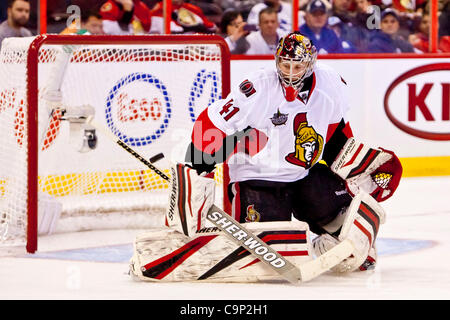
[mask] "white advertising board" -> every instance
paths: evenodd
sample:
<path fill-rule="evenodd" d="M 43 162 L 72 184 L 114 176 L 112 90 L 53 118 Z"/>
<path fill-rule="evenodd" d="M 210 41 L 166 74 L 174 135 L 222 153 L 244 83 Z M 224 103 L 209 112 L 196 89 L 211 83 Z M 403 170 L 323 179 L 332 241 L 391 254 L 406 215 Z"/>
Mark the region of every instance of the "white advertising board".
<path fill-rule="evenodd" d="M 171 161 L 183 161 L 190 139 L 193 123 L 201 111 L 213 101 L 219 99 L 221 94 L 220 63 L 203 61 L 195 63 L 191 62 L 152 63 L 148 62 L 120 63 L 116 62 L 113 69 L 109 63 L 71 64 L 67 70 L 65 80 L 62 85 L 64 104 L 76 107 L 86 105 L 94 106 L 96 121 L 111 131 L 119 138 L 140 153 L 149 157 L 161 152 Z M 41 156 L 40 169 L 42 174 L 50 174 L 49 170 L 54 174 L 64 173 L 68 168 L 84 170 L 80 164 L 87 159 L 106 159 L 106 161 L 91 161 L 92 170 L 98 171 L 123 167 L 123 162 L 127 161 L 139 167 L 140 163 L 115 146 L 114 142 L 101 138 L 96 148 L 88 153 L 80 153 L 77 147 L 66 143 L 71 140 L 68 124 L 63 123 L 60 132 Z M 44 87 L 51 70 L 45 66 L 40 69 L 40 84 Z M 41 116 L 42 122 L 39 129 L 47 130 L 46 116 Z M 46 112 L 45 108 L 41 107 L 39 112 Z M 83 141 L 77 136 L 74 140 Z M 55 148 L 54 144 L 58 144 L 60 148 Z M 59 150 L 55 156 L 54 151 Z M 55 162 L 49 166 L 50 161 Z M 40 136 L 44 134 L 41 130 Z"/>

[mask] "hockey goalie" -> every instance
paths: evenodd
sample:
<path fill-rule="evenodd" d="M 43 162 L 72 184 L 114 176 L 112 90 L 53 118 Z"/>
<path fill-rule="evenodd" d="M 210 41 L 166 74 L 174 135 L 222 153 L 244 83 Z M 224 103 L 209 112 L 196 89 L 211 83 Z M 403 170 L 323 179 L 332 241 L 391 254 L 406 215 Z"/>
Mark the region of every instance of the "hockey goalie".
<path fill-rule="evenodd" d="M 131 273 L 140 279 L 149 280 L 188 281 L 194 280 L 247 281 L 274 279 L 277 275 L 271 267 L 225 236 L 227 225 L 220 232 L 208 225 L 207 214 L 214 202 L 214 181 L 212 177 L 216 164 L 227 162 L 231 181 L 228 187 L 232 210 L 229 214 L 293 264 L 300 267 L 320 258 L 343 243 L 350 244 L 351 250 L 329 267 L 335 272 L 344 273 L 375 268 L 377 259 L 376 240 L 380 226 L 385 220 L 385 213 L 380 203 L 393 195 L 400 182 L 403 167 L 394 152 L 381 148 L 368 146 L 354 137 L 347 116 L 349 105 L 346 81 L 329 67 L 316 62 L 317 52 L 310 39 L 295 31 L 281 38 L 276 51 L 274 68 L 258 70 L 241 81 L 227 97 L 212 104 L 201 113 L 194 125 L 191 144 L 187 153 L 186 163 L 175 164 L 172 168 L 171 191 L 166 218 L 167 229 L 143 235 L 136 239 L 134 256 L 131 260 Z"/>

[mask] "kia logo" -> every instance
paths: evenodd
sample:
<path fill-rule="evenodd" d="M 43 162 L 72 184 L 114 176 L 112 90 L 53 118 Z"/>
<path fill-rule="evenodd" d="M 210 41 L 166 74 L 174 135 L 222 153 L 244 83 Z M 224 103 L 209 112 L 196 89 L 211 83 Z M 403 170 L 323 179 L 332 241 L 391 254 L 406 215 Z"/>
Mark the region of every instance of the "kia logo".
<path fill-rule="evenodd" d="M 387 90 L 384 99 L 384 109 L 389 120 L 399 129 L 413 136 L 424 139 L 445 141 L 450 139 L 450 63 L 437 63 L 418 67 L 404 73 L 394 80 Z M 421 127 L 432 124 L 437 126 L 443 122 L 445 129 L 440 132 L 424 129 Z M 401 98 L 396 101 L 407 101 L 407 105 L 389 104 L 389 97 L 400 94 Z M 409 79 L 419 75 L 432 72 L 439 72 L 439 75 L 432 79 L 426 75 L 419 79 Z M 406 110 L 399 110 L 404 107 Z M 399 113 L 403 115 L 400 118 Z"/>

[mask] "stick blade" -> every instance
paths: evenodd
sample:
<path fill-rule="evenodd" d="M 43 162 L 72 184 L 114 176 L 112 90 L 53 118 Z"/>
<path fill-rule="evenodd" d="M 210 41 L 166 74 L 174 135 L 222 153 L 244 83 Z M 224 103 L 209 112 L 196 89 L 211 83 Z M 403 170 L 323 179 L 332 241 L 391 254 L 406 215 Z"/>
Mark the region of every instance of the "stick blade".
<path fill-rule="evenodd" d="M 353 243 L 348 239 L 346 239 L 322 255 L 315 259 L 299 266 L 301 277 L 301 281 L 304 282 L 309 281 L 317 277 L 323 273 L 329 270 L 335 266 L 343 260 L 351 255 L 354 249 Z"/>
<path fill-rule="evenodd" d="M 298 282 L 301 281 L 301 271 L 296 267 L 292 267 L 284 270 L 280 273 L 284 278 L 292 284 L 296 285 L 300 283 Z"/>

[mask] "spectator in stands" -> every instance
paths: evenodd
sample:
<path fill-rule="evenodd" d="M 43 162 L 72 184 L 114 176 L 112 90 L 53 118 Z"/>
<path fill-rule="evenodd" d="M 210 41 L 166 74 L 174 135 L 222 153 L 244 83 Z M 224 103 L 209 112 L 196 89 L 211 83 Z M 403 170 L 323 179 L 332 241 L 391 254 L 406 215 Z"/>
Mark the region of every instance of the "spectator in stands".
<path fill-rule="evenodd" d="M 102 16 L 98 13 L 84 10 L 81 14 L 80 28 L 77 27 L 77 21 L 74 21 L 70 26 L 63 30 L 60 34 L 64 34 L 95 35 L 99 35 L 104 34 Z"/>
<path fill-rule="evenodd" d="M 332 7 L 331 11 L 330 16 L 334 16 L 339 18 L 343 23 L 347 23 L 352 22 L 354 14 L 353 16 L 351 12 L 350 11 L 350 7 L 353 1 L 349 0 L 332 0 Z"/>
<path fill-rule="evenodd" d="M 263 9 L 269 7 L 274 9 L 277 13 L 279 21 L 279 33 L 285 34 L 291 32 L 292 28 L 292 7 L 291 2 L 284 2 L 280 0 L 266 0 L 262 3 L 259 3 L 254 6 L 249 13 L 247 20 L 247 23 L 251 25 L 259 25 L 259 12 Z M 299 24 L 303 24 L 303 16 L 299 14 Z"/>
<path fill-rule="evenodd" d="M 0 22 L 1 22 L 7 19 L 7 11 L 8 3 L 5 1 L 1 1 L 0 6 Z"/>
<path fill-rule="evenodd" d="M 384 0 L 383 2 L 391 8 L 395 10 L 398 14 L 402 15 L 404 13 L 411 13 L 415 14 L 416 13 L 420 15 L 421 15 L 428 1 L 426 0 L 413 0 L 415 1 L 409 0 L 408 1 L 402 0 L 390 0 L 388 1 Z"/>
<path fill-rule="evenodd" d="M 245 53 L 251 55 L 257 54 L 266 55 L 273 55 L 275 51 L 280 38 L 285 34 L 279 31 L 279 22 L 278 18 L 277 13 L 274 8 L 269 7 L 262 9 L 259 13 L 259 30 L 251 32 L 246 38 L 249 45 L 249 49 Z"/>
<path fill-rule="evenodd" d="M 199 7 L 189 3 L 186 3 L 182 0 L 172 0 L 172 18 L 170 26 L 171 33 L 217 33 L 217 27 L 214 22 L 208 19 L 201 9 Z M 151 11 L 152 21 L 152 25 L 150 33 L 164 33 L 163 10 L 163 4 L 160 0 Z"/>
<path fill-rule="evenodd" d="M 408 39 L 409 35 L 415 32 L 418 24 L 420 24 L 421 17 L 427 4 L 428 0 L 382 0 L 386 8 L 394 10 L 396 12 L 400 26 L 397 34 L 402 36 L 404 39 Z"/>
<path fill-rule="evenodd" d="M 331 16 L 328 20 L 329 25 L 337 34 L 342 41 L 343 48 L 345 53 L 363 52 L 367 52 L 367 46 L 371 30 L 375 27 L 374 22 L 375 22 L 373 16 L 375 13 L 371 3 L 372 0 L 355 0 L 354 4 L 355 6 L 355 11 L 353 15 L 339 14 L 339 9 L 338 9 L 336 14 Z M 335 4 L 335 8 L 341 8 L 346 6 L 345 2 Z M 347 22 L 342 21 L 338 16 L 346 16 Z M 371 18 L 372 23 L 368 25 L 369 18 Z M 331 25 L 334 21 L 333 28 Z"/>
<path fill-rule="evenodd" d="M 233 0 L 221 0 L 220 3 L 223 10 L 232 9 L 238 10 L 241 14 L 243 17 L 244 21 L 247 21 L 248 17 L 249 14 L 251 10 L 255 5 L 263 2 L 263 0 L 237 0 L 239 1 Z"/>
<path fill-rule="evenodd" d="M 150 10 L 141 0 L 107 0 L 100 9 L 100 14 L 103 20 L 103 29 L 106 34 L 144 34 L 149 32 L 151 24 L 151 19 Z"/>
<path fill-rule="evenodd" d="M 319 53 L 343 53 L 344 51 L 340 40 L 334 31 L 327 26 L 327 22 L 329 15 L 326 5 L 322 0 L 311 0 L 306 7 L 305 24 L 301 25 L 299 29 L 300 32 L 305 35 L 312 41 Z"/>
<path fill-rule="evenodd" d="M 446 36 L 450 36 L 450 0 L 445 0 L 442 4 L 442 9 L 440 10 L 439 21 L 439 37 Z"/>
<path fill-rule="evenodd" d="M 429 26 L 430 18 L 429 13 L 425 13 L 422 17 L 421 22 L 416 33 L 410 35 L 408 40 L 413 46 L 415 48 L 425 53 L 429 52 L 429 32 L 430 24 Z M 450 36 L 443 36 L 439 38 L 438 49 L 439 52 L 450 52 Z"/>
<path fill-rule="evenodd" d="M 340 39 L 342 48 L 343 48 L 343 53 L 358 53 L 359 51 L 354 44 L 351 39 L 350 39 L 346 37 L 350 35 L 351 34 L 347 33 L 347 30 L 353 30 L 348 28 L 347 28 L 345 23 L 344 23 L 337 17 L 333 16 L 328 18 L 328 24 L 329 28 L 333 30 L 336 34 L 339 39 Z"/>
<path fill-rule="evenodd" d="M 382 12 L 380 25 L 381 29 L 380 30 L 376 30 L 372 33 L 370 38 L 368 47 L 368 51 L 372 53 L 395 53 L 414 52 L 414 48 L 411 44 L 398 34 L 400 26 L 399 18 L 395 10 L 391 9 L 387 9 Z"/>
<path fill-rule="evenodd" d="M 224 12 L 220 4 L 221 0 L 189 0 L 188 2 L 191 4 L 196 6 L 200 8 L 205 15 L 206 17 L 217 25 L 220 23 L 222 16 Z"/>
<path fill-rule="evenodd" d="M 0 24 L 0 49 L 1 47 L 1 43 L 5 38 L 14 37 L 25 37 L 32 36 L 32 32 L 25 28 L 25 25 L 29 22 L 30 12 L 30 4 L 28 0 L 11 0 L 8 2 L 7 13 L 7 20 Z"/>
<path fill-rule="evenodd" d="M 249 45 L 245 38 L 250 32 L 250 31 L 243 29 L 247 24 L 245 23 L 241 14 L 239 11 L 233 9 L 225 10 L 220 23 L 220 28 L 222 35 L 227 43 L 232 54 L 241 54 L 245 53 L 248 49 Z"/>
<path fill-rule="evenodd" d="M 353 24 L 359 27 L 363 28 L 367 28 L 367 24 L 369 17 L 370 17 L 374 14 L 374 10 L 372 6 L 372 1 L 370 0 L 355 0 L 355 16 L 353 20 Z"/>

